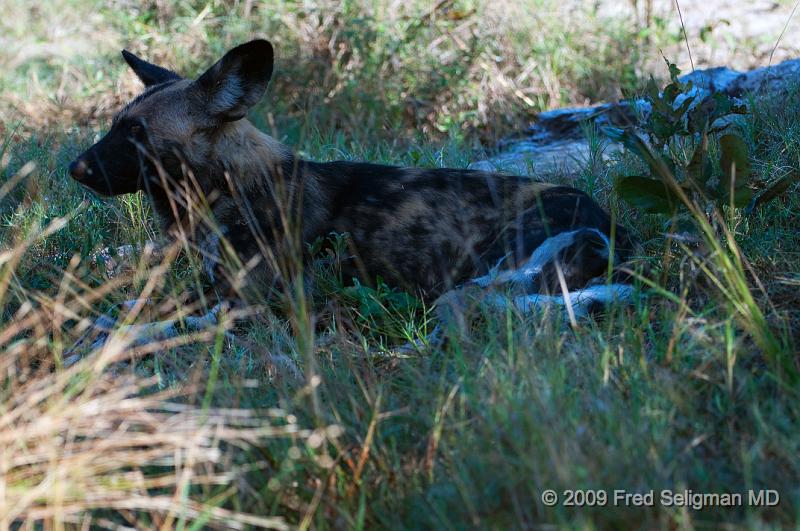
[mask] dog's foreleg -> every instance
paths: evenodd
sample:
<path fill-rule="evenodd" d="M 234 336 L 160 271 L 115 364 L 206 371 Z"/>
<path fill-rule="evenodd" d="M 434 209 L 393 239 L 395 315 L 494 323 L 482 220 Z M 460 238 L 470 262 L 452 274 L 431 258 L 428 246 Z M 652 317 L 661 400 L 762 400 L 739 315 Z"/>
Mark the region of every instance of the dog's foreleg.
<path fill-rule="evenodd" d="M 141 324 L 122 325 L 116 328 L 109 334 L 104 337 L 99 337 L 92 345 L 90 350 L 96 350 L 101 348 L 106 344 L 112 341 L 117 340 L 124 342 L 127 347 L 136 347 L 156 342 L 163 341 L 183 335 L 204 332 L 221 325 L 225 333 L 230 325 L 229 320 L 221 321 L 220 316 L 221 312 L 229 310 L 229 303 L 221 302 L 216 305 L 206 314 L 199 316 L 188 315 L 183 317 Z"/>
<path fill-rule="evenodd" d="M 219 312 L 228 307 L 228 303 L 219 303 L 206 314 L 199 316 L 188 315 L 183 317 L 140 324 L 120 325 L 111 312 L 100 316 L 92 323 L 88 325 L 83 333 L 63 355 L 63 365 L 68 368 L 82 358 L 82 348 L 91 341 L 90 346 L 86 350 L 90 352 L 101 349 L 113 338 L 123 342 L 127 348 L 140 346 L 157 341 L 164 341 L 184 334 L 201 332 L 217 326 L 219 322 Z M 121 309 L 129 311 L 137 307 L 153 305 L 151 300 L 133 299 L 120 304 Z"/>
<path fill-rule="evenodd" d="M 63 365 L 67 368 L 83 358 L 83 352 L 98 352 L 106 348 L 126 349 L 155 344 L 182 336 L 210 332 L 217 328 L 231 344 L 235 343 L 265 359 L 271 375 L 281 374 L 293 381 L 300 381 L 303 377 L 303 372 L 294 360 L 284 354 L 271 352 L 242 338 L 237 337 L 228 330 L 235 321 L 237 316 L 229 314 L 229 302 L 221 302 L 204 315 L 196 316 L 188 315 L 184 317 L 139 324 L 119 325 L 116 319 L 110 314 L 101 315 L 64 354 Z M 151 305 L 152 301 L 134 299 L 121 304 L 122 308 L 129 311 L 140 305 Z M 81 349 L 91 340 L 91 345 L 86 349 Z"/>

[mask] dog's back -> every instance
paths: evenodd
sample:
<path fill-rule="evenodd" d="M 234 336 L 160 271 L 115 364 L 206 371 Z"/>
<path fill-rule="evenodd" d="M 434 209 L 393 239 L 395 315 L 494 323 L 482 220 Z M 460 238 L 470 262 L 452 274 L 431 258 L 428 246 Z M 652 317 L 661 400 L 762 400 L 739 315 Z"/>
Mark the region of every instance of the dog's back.
<path fill-rule="evenodd" d="M 527 261 L 533 251 L 551 236 L 580 228 L 596 229 L 606 235 L 611 235 L 611 223 L 608 216 L 597 203 L 584 193 L 573 188 L 537 182 L 528 178 L 466 170 L 399 168 L 348 162 L 308 163 L 303 168 L 317 175 L 330 200 L 326 206 L 329 223 L 324 229 L 349 234 L 352 258 L 345 266 L 348 273 L 368 280 L 380 276 L 392 284 L 433 294 L 485 273 L 501 261 L 503 267 L 513 268 Z M 603 273 L 585 264 L 584 273 L 593 276 Z M 625 237 L 621 229 L 617 234 L 621 241 Z M 627 249 L 627 241 L 616 248 Z"/>

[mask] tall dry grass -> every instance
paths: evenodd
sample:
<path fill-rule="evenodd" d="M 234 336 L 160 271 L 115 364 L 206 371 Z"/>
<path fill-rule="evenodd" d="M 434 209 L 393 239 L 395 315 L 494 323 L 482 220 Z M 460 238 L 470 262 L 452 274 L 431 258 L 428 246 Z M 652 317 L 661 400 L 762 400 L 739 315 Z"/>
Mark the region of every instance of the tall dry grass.
<path fill-rule="evenodd" d="M 170 529 L 182 525 L 234 528 L 289 528 L 283 518 L 262 516 L 219 507 L 240 495 L 249 474 L 274 474 L 275 466 L 246 452 L 269 439 L 282 438 L 301 448 L 311 439 L 316 449 L 339 432 L 337 427 L 302 428 L 294 416 L 281 409 L 212 407 L 214 360 L 211 369 L 199 363 L 183 383 L 163 389 L 157 378 L 140 375 L 135 365 L 147 356 L 203 341 L 213 344 L 212 359 L 217 361 L 226 341 L 224 325 L 172 338 L 140 343 L 127 326 L 131 321 L 145 319 L 134 305 L 118 319 L 102 321 L 111 326 L 107 341 L 81 343 L 70 349 L 75 340 L 98 322 L 96 307 L 133 274 L 147 277 L 139 299 L 151 296 L 173 264 L 175 253 L 164 253 L 163 261 L 153 266 L 137 264 L 138 269 L 98 288 L 89 288 L 73 275 L 81 260 L 76 256 L 62 276 L 59 289 L 51 295 L 17 290 L 15 270 L 35 243 L 62 230 L 69 220 L 61 218 L 40 230 L 34 226 L 0 254 L 0 306 L 14 309 L 13 318 L 0 325 L 0 503 L 0 528 L 36 524 L 54 528 L 68 526 L 110 528 L 128 525 L 138 528 Z M 180 308 L 165 316 L 169 319 L 181 319 L 194 308 Z M 314 392 L 301 387 L 299 393 Z"/>

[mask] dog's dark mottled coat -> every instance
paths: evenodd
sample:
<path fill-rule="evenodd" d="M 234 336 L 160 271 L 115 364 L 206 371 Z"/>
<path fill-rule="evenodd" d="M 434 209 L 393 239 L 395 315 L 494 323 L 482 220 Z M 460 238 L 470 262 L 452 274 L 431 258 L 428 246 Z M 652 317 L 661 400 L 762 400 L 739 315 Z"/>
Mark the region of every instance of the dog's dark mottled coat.
<path fill-rule="evenodd" d="M 221 241 L 225 241 L 242 264 L 259 262 L 249 275 L 250 284 L 269 284 L 277 280 L 281 255 L 303 252 L 304 244 L 334 232 L 348 233 L 351 258 L 344 263 L 345 273 L 371 282 L 379 275 L 389 283 L 432 296 L 486 272 L 503 259 L 504 268 L 522 264 L 547 237 L 584 226 L 610 236 L 612 229 L 609 217 L 592 199 L 579 190 L 501 174 L 453 169 L 400 168 L 353 162 L 318 163 L 299 159 L 288 148 L 255 128 L 243 116 L 263 96 L 272 72 L 273 52 L 268 41 L 258 40 L 236 47 L 197 80 L 182 79 L 177 74 L 122 52 L 147 89 L 119 113 L 106 136 L 76 159 L 69 169 L 75 180 L 106 196 L 146 190 L 166 228 L 187 230 L 205 253 L 209 271 L 221 284 L 226 275 L 220 274 Z M 590 236 L 568 250 L 576 267 L 566 268 L 569 287 L 580 287 L 606 269 L 609 258 L 597 249 L 605 244 Z M 214 216 L 202 220 L 200 205 L 207 205 Z M 620 228 L 616 240 L 625 241 Z"/>

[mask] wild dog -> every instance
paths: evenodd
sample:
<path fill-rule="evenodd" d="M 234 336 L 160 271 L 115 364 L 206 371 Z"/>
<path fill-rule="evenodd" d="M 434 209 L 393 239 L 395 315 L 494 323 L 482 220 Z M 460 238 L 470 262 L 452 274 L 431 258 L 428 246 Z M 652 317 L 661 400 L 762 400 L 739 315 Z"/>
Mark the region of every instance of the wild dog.
<path fill-rule="evenodd" d="M 104 196 L 146 192 L 166 232 L 183 231 L 202 250 L 206 271 L 223 297 L 232 297 L 231 290 L 260 297 L 282 281 L 281 257 L 296 252 L 310 260 L 305 245 L 334 232 L 347 235 L 350 255 L 341 265 L 344 277 L 371 283 L 379 276 L 390 285 L 409 290 L 431 300 L 459 286 L 488 287 L 510 282 L 525 295 L 577 291 L 627 257 L 630 246 L 624 228 L 613 225 L 609 216 L 588 194 L 574 188 L 536 181 L 532 178 L 461 169 L 395 167 L 350 161 L 316 162 L 299 158 L 291 149 L 253 126 L 245 115 L 263 98 L 273 71 L 273 47 L 267 40 L 255 40 L 234 48 L 196 79 L 189 79 L 123 51 L 122 55 L 146 88 L 117 114 L 105 136 L 70 163 L 69 172 L 76 181 Z M 225 267 L 225 256 L 247 267 L 244 277 Z M 202 205 L 208 215 L 196 214 Z"/>

